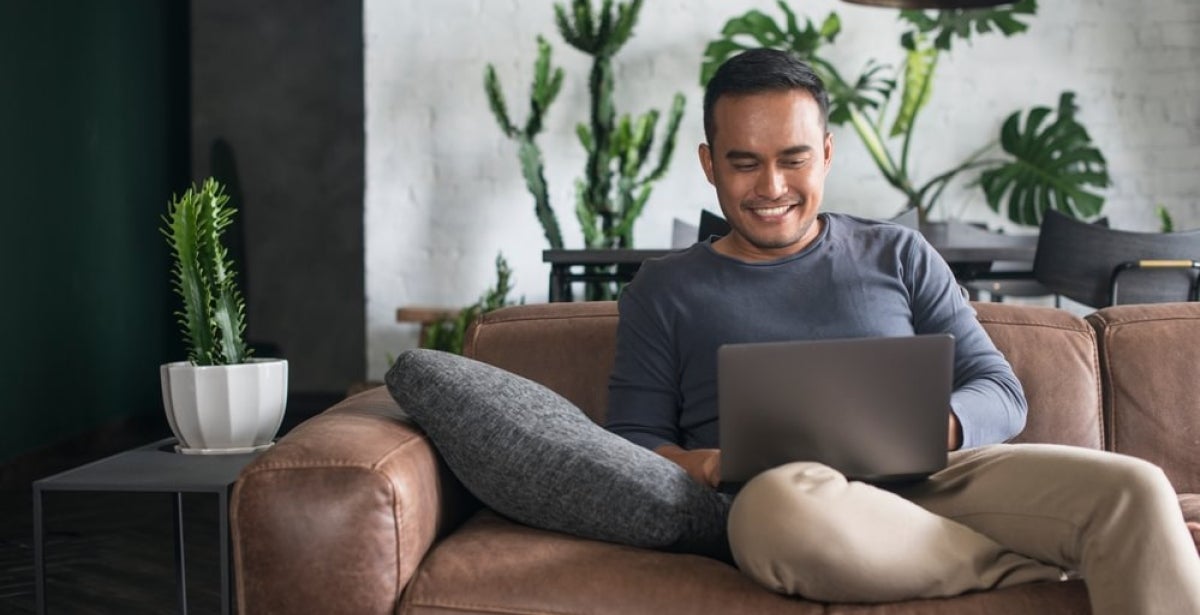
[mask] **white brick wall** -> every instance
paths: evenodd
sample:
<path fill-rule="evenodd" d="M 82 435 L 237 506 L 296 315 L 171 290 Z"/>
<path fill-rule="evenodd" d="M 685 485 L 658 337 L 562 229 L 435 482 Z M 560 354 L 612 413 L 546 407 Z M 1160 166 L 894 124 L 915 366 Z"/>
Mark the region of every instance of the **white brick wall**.
<path fill-rule="evenodd" d="M 365 22 L 367 350 L 370 376 L 378 379 L 386 368 L 385 356 L 416 345 L 416 327 L 394 322 L 395 308 L 414 305 L 462 305 L 472 302 L 492 281 L 492 259 L 502 250 L 515 271 L 517 292 L 531 302 L 545 301 L 548 267 L 540 261 L 545 242 L 520 175 L 513 144 L 501 135 L 488 110 L 481 83 L 484 66 L 494 62 L 516 121 L 524 120 L 538 32 L 555 46 L 555 61 L 568 75 L 541 137 L 552 198 L 568 247 L 580 247 L 582 239 L 573 214 L 573 182 L 581 173 L 584 158 L 572 127 L 587 116 L 586 57 L 565 44 L 554 29 L 551 0 L 365 0 Z M 1106 212 L 1117 228 L 1157 230 L 1152 206 L 1165 203 L 1182 229 L 1200 226 L 1200 178 L 1200 3 L 1195 0 L 1043 0 L 1029 32 L 1012 39 L 989 34 L 970 46 L 959 43 L 940 65 L 932 103 L 921 118 L 912 155 L 918 181 L 948 168 L 995 136 L 1006 114 L 1035 105 L 1054 106 L 1061 90 L 1075 90 L 1084 122 L 1108 158 L 1115 185 L 1107 193 Z M 695 149 L 702 136 L 698 75 L 703 49 L 728 19 L 754 7 L 778 16 L 774 1 L 648 0 L 634 36 L 617 58 L 617 104 L 621 113 L 667 108 L 674 90 L 686 94 L 688 105 L 671 171 L 658 185 L 634 232 L 638 247 L 666 247 L 674 217 L 695 221 L 702 207 L 716 208 L 711 191 L 696 163 Z M 819 21 L 836 9 L 845 28 L 831 56 L 844 72 L 854 75 L 867 59 L 899 62 L 898 27 L 893 11 L 824 0 L 792 1 L 795 11 Z M 889 216 L 901 206 L 900 195 L 885 184 L 851 130 L 835 128 L 836 157 L 826 193 L 826 209 L 873 216 Z M 997 223 L 978 190 L 959 189 L 944 198 L 961 218 Z"/>

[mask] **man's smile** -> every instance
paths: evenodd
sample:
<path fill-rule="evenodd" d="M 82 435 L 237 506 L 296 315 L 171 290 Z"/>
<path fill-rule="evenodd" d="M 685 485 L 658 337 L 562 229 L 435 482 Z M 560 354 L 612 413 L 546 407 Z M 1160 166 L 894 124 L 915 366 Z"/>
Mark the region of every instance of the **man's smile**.
<path fill-rule="evenodd" d="M 772 220 L 781 218 L 792 210 L 799 206 L 796 204 L 790 204 L 771 207 L 752 207 L 746 208 L 759 219 L 768 220 Z"/>

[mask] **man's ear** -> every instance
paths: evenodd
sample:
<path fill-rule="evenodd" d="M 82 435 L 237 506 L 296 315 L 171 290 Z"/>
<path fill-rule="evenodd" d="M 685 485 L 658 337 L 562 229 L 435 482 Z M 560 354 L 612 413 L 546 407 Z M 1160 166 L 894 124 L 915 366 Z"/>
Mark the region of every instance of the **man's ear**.
<path fill-rule="evenodd" d="M 707 143 L 700 143 L 698 150 L 698 154 L 702 168 L 709 183 L 715 185 L 713 169 L 713 162 L 711 149 Z"/>
<path fill-rule="evenodd" d="M 834 154 L 834 145 L 832 133 L 827 131 L 824 140 L 824 155 L 825 171 L 827 175 L 832 163 Z"/>

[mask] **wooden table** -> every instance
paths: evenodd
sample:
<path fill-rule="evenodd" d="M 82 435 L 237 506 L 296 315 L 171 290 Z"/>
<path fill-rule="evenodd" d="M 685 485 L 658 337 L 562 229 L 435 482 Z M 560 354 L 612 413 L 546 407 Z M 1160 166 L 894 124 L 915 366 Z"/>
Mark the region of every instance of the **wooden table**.
<path fill-rule="evenodd" d="M 1037 235 L 1012 235 L 992 232 L 967 223 L 952 221 L 922 225 L 921 233 L 947 262 L 960 282 L 982 279 L 1032 279 L 1031 269 L 1036 250 Z M 549 302 L 572 301 L 571 284 L 577 282 L 627 282 L 632 279 L 644 260 L 663 256 L 674 251 L 665 249 L 552 249 L 543 251 L 543 261 L 551 265 L 549 280 Z M 993 263 L 1002 262 L 1028 263 L 1028 267 L 1021 266 L 1014 270 L 992 271 Z"/>

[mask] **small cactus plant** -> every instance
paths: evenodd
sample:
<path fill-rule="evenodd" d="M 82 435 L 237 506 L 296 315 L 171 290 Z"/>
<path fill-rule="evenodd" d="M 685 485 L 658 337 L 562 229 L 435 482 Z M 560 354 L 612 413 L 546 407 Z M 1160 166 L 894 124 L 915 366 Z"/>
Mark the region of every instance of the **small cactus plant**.
<path fill-rule="evenodd" d="M 173 253 L 173 286 L 182 301 L 182 309 L 176 313 L 185 341 L 189 361 L 195 365 L 224 365 L 245 363 L 250 360 L 251 350 L 244 340 L 245 322 L 245 303 L 238 288 L 233 263 L 221 241 L 222 232 L 232 223 L 236 210 L 227 205 L 228 197 L 216 179 L 208 178 L 198 190 L 193 184 L 181 197 L 173 198 L 168 204 L 168 213 L 162 217 L 165 226 L 160 229 Z"/>

